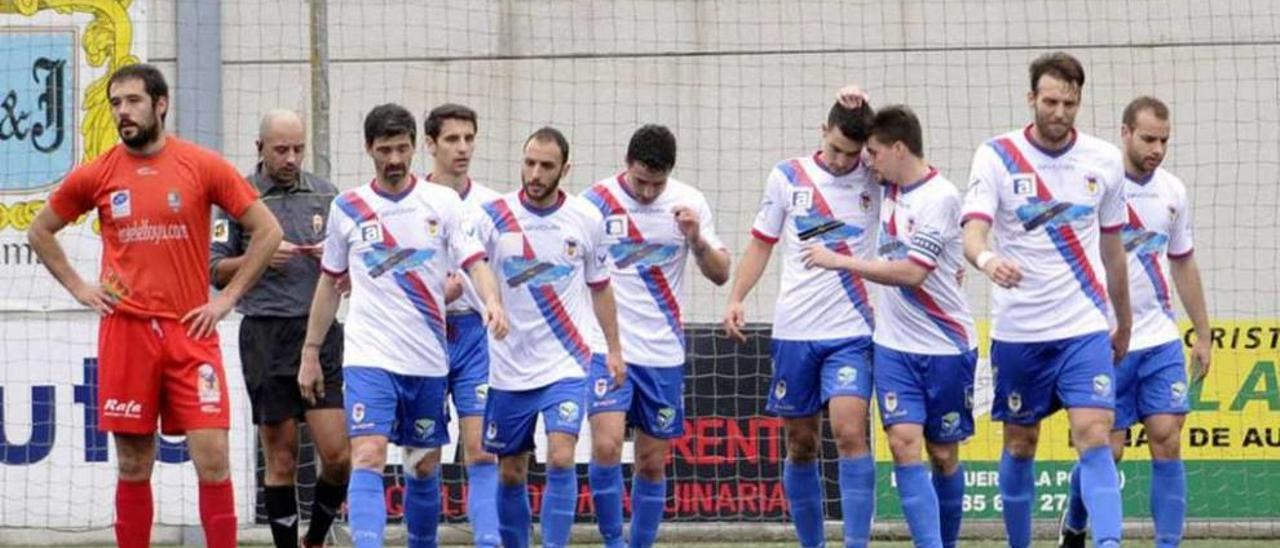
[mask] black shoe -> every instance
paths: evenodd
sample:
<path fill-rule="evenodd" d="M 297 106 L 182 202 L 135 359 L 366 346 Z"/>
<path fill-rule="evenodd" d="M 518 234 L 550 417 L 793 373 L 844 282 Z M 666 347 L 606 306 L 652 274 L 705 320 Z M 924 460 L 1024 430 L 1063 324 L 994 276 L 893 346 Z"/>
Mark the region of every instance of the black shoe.
<path fill-rule="evenodd" d="M 1059 534 L 1057 546 L 1060 548 L 1086 548 L 1086 531 L 1075 531 L 1068 528 L 1066 524 L 1067 515 L 1069 511 L 1069 507 L 1063 509 L 1060 519 L 1059 528 Z"/>

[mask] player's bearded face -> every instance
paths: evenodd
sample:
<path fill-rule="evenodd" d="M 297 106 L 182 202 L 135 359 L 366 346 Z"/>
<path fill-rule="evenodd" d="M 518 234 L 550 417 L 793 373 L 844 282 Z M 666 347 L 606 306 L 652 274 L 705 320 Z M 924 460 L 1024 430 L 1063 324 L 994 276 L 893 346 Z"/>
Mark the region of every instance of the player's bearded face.
<path fill-rule="evenodd" d="M 379 180 L 390 185 L 398 185 L 403 182 L 408 175 L 414 151 L 414 143 L 406 133 L 394 136 L 375 139 L 368 149 L 369 154 L 373 159 Z"/>
<path fill-rule="evenodd" d="M 1040 137 L 1044 139 L 1046 145 L 1062 145 L 1070 137 L 1079 108 L 1081 91 L 1079 86 L 1046 74 L 1040 78 L 1036 91 L 1031 93 L 1030 98 L 1035 114 L 1035 127 Z"/>
<path fill-rule="evenodd" d="M 128 79 L 116 83 L 110 88 L 109 97 L 119 137 L 126 146 L 136 149 L 145 147 L 157 140 L 162 130 L 159 113 L 167 109 L 167 98 L 161 97 L 154 100 L 146 92 L 144 83 L 139 79 Z"/>
<path fill-rule="evenodd" d="M 1149 173 L 1155 170 L 1162 162 L 1167 149 L 1170 132 L 1170 123 L 1166 120 L 1158 120 L 1150 110 L 1143 110 L 1136 116 L 1133 128 L 1126 126 L 1122 128 L 1122 138 L 1129 163 L 1138 168 L 1144 173 Z"/>
<path fill-rule="evenodd" d="M 546 200 L 555 195 L 558 190 L 559 183 L 568 170 L 568 165 L 563 162 L 563 157 L 558 145 L 553 142 L 546 142 L 535 139 L 526 145 L 521 174 L 522 188 L 528 198 L 534 201 L 541 201 Z"/>

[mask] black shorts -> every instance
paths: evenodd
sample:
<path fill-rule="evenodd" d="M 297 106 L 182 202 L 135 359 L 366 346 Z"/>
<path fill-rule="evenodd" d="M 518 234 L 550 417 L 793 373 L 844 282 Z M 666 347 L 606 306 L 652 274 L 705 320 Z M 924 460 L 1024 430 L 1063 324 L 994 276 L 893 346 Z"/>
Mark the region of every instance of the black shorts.
<path fill-rule="evenodd" d="M 325 382 L 325 396 L 313 406 L 303 400 L 297 384 L 300 356 L 306 333 L 307 318 L 259 317 L 244 317 L 240 327 L 239 340 L 240 354 L 246 386 L 250 397 L 254 424 L 269 424 L 291 419 L 305 420 L 304 413 L 312 409 L 342 409 L 342 363 L 343 341 L 342 326 L 335 322 L 327 334 L 320 351 L 320 361 Z"/>

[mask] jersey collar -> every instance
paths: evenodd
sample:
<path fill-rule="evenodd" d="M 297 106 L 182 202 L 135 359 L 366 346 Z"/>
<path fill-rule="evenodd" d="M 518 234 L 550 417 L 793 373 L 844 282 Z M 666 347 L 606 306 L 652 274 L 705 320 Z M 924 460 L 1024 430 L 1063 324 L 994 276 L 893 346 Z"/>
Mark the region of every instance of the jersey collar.
<path fill-rule="evenodd" d="M 534 214 L 540 216 L 545 217 L 557 211 L 566 201 L 566 193 L 562 190 L 557 188 L 557 199 L 555 203 L 546 207 L 540 207 L 532 203 L 528 198 L 525 191 L 523 189 L 518 192 L 518 197 L 521 204 L 525 209 Z"/>
<path fill-rule="evenodd" d="M 1065 154 L 1072 149 L 1077 140 L 1078 134 L 1075 128 L 1070 129 L 1070 137 L 1067 143 L 1059 149 L 1051 149 L 1041 146 L 1032 136 L 1032 128 L 1034 124 L 1028 124 L 1023 131 L 1024 136 L 1028 143 L 1043 154 L 1052 158 L 1057 158 Z"/>

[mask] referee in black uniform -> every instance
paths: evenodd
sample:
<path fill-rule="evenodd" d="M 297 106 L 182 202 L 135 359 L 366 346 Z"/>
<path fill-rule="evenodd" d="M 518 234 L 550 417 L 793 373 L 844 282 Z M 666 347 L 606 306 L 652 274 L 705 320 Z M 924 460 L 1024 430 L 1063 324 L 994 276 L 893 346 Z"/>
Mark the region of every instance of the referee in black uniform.
<path fill-rule="evenodd" d="M 298 548 L 298 507 L 295 485 L 298 451 L 298 419 L 307 421 L 322 465 L 310 514 L 311 522 L 301 546 L 321 546 L 345 496 L 351 466 L 342 399 L 342 328 L 336 322 L 325 339 L 320 355 L 325 389 L 313 406 L 302 398 L 297 378 L 312 296 L 321 273 L 319 263 L 328 207 L 338 191 L 334 185 L 299 168 L 306 147 L 304 123 L 293 111 L 274 110 L 263 116 L 257 145 L 260 161 L 249 179 L 284 230 L 284 238 L 259 282 L 239 302 L 236 309 L 244 316 L 239 333 L 240 354 L 254 417 L 266 455 L 265 504 L 276 547 Z M 213 283 L 217 288 L 227 283 L 239 267 L 249 237 L 234 220 L 220 212 L 213 227 L 210 265 Z"/>

